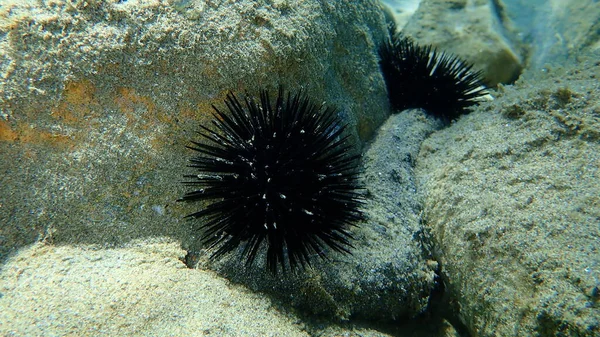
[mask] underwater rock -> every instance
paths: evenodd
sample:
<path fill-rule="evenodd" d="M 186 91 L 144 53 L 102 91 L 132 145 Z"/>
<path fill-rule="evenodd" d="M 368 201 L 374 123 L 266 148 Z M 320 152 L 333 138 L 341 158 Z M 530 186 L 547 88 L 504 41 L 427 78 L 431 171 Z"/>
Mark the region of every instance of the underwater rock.
<path fill-rule="evenodd" d="M 355 142 L 367 141 L 387 116 L 389 106 L 378 64 L 377 48 L 386 35 L 386 23 L 378 0 L 350 3 L 343 1 L 234 1 L 230 2 L 180 1 L 147 2 L 139 1 L 91 1 L 53 1 L 49 3 L 9 1 L 0 8 L 0 150 L 4 159 L 0 163 L 0 184 L 8 193 L 0 194 L 0 220 L 4 225 L 0 233 L 2 259 L 20 247 L 42 239 L 59 244 L 85 244 L 120 245 L 133 239 L 157 236 L 169 236 L 182 242 L 185 248 L 198 248 L 193 223 L 183 220 L 190 206 L 174 202 L 186 189 L 180 184 L 190 153 L 185 147 L 202 125 L 206 125 L 212 116 L 211 104 L 219 104 L 230 90 L 257 94 L 261 86 L 276 91 L 279 85 L 295 91 L 302 88 L 312 97 L 337 108 Z"/>
<path fill-rule="evenodd" d="M 594 61 L 570 70 L 553 69 L 511 86 L 501 87 L 494 102 L 486 103 L 475 112 L 463 117 L 451 126 L 435 133 L 424 142 L 418 158 L 416 174 L 421 188 L 424 192 L 424 221 L 434 240 L 434 255 L 441 265 L 441 273 L 454 310 L 473 336 L 600 336 L 600 313 L 598 291 L 600 284 L 600 136 L 600 66 Z"/>
<path fill-rule="evenodd" d="M 500 1 L 476 0 L 471 1 L 463 0 L 446 1 L 442 0 L 423 0 L 416 11 L 404 27 L 398 27 L 402 33 L 415 39 L 415 41 L 423 45 L 430 44 L 445 52 L 454 54 L 473 64 L 475 70 L 483 70 L 484 76 L 488 85 L 493 87 L 499 83 L 509 83 L 517 79 L 523 68 L 523 58 L 515 48 L 506 34 L 509 24 L 504 17 Z"/>
<path fill-rule="evenodd" d="M 385 329 L 380 324 L 346 323 L 304 320 L 292 312 L 282 309 L 278 302 L 222 279 L 210 271 L 187 269 L 182 259 L 185 253 L 175 241 L 157 238 L 152 240 L 134 241 L 122 248 L 102 249 L 96 246 L 57 246 L 39 243 L 20 250 L 5 262 L 0 273 L 0 336 L 55 336 L 59 335 L 84 336 L 191 336 L 201 335 L 230 336 L 284 336 L 295 337 L 318 336 L 409 337 L 458 336 L 447 322 L 423 324 L 394 324 Z"/>
<path fill-rule="evenodd" d="M 328 260 L 322 260 L 315 256 L 311 261 L 312 268 L 300 272 L 274 276 L 265 268 L 263 255 L 256 258 L 253 269 L 249 270 L 235 260 L 217 262 L 212 267 L 233 281 L 245 284 L 257 291 L 272 294 L 306 311 L 343 320 L 359 317 L 365 319 L 388 320 L 412 317 L 426 310 L 431 292 L 435 285 L 434 281 L 437 264 L 427 255 L 420 218 L 421 208 L 413 171 L 420 144 L 432 132 L 444 123 L 416 109 L 392 115 L 383 125 L 363 156 L 364 166 L 363 178 L 367 192 L 366 203 L 363 207 L 366 219 L 350 230 L 353 236 L 351 256 L 328 252 Z"/>
<path fill-rule="evenodd" d="M 254 294 L 241 286 L 232 284 L 208 271 L 190 271 L 180 260 L 185 253 L 176 243 L 157 240 L 155 242 L 133 243 L 128 248 L 110 249 L 99 249 L 92 247 L 51 246 L 39 243 L 20 251 L 7 261 L 0 274 L 0 336 L 35 336 L 71 335 L 84 336 L 98 335 L 121 336 L 170 336 L 178 335 L 267 336 L 276 331 L 278 336 L 310 336 L 293 314 L 279 312 L 264 295 Z"/>
<path fill-rule="evenodd" d="M 371 297 L 380 295 L 379 306 L 376 298 L 371 299 L 373 307 L 367 309 L 375 313 L 384 302 L 391 315 L 414 315 L 426 310 L 432 290 L 436 286 L 434 280 L 438 266 L 428 253 L 430 248 L 424 234 L 421 219 L 422 208 L 414 171 L 416 158 L 423 140 L 443 125 L 443 121 L 427 115 L 419 109 L 411 109 L 391 116 L 382 126 L 364 155 L 365 170 L 364 175 L 368 196 L 365 207 L 367 220 L 357 228 L 357 248 L 354 253 L 356 263 L 354 270 L 359 272 L 356 282 L 365 290 L 371 289 Z M 380 314 L 380 318 L 390 318 Z M 386 295 L 382 296 L 382 290 Z"/>
<path fill-rule="evenodd" d="M 190 153 L 185 147 L 202 125 L 208 125 L 213 104 L 219 104 L 230 89 L 256 95 L 262 85 L 277 90 L 279 84 L 292 91 L 303 87 L 308 95 L 338 108 L 355 142 L 367 142 L 390 111 L 376 51 L 387 36 L 387 27 L 379 1 L 350 2 L 346 1 L 239 1 L 223 3 L 197 1 L 145 2 L 132 1 L 110 2 L 92 0 L 83 2 L 55 1 L 50 4 L 13 2 L 2 8 L 1 69 L 1 151 L 9 160 L 2 160 L 0 184 L 10 192 L 0 195 L 3 252 L 17 254 L 19 248 L 39 240 L 60 246 L 92 244 L 101 247 L 120 247 L 140 238 L 168 237 L 180 243 L 185 250 L 203 252 L 198 240 L 197 223 L 182 218 L 196 207 L 174 202 L 186 190 L 180 184 Z M 412 237 L 418 230 L 412 203 L 406 203 L 395 214 L 388 210 L 372 217 L 381 224 L 364 223 L 356 233 L 354 256 L 326 261 L 298 279 L 274 280 L 281 288 L 299 291 L 282 293 L 294 305 L 345 319 L 353 315 L 389 319 L 423 312 L 433 283 L 434 263 L 428 263 Z M 271 286 L 258 277 L 266 269 L 258 266 L 244 275 L 246 285 L 256 290 Z M 385 179 L 406 179 L 388 164 Z M 416 156 L 417 147 L 411 144 L 410 157 Z"/>

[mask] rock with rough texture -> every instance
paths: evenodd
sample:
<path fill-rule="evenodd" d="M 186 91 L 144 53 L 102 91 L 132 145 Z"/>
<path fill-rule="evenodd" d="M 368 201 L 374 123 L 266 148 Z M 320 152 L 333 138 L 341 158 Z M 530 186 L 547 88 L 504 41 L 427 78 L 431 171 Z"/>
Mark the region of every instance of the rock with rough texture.
<path fill-rule="evenodd" d="M 275 91 L 280 84 L 293 91 L 303 88 L 317 101 L 336 106 L 356 142 L 366 141 L 387 116 L 388 104 L 378 64 L 377 47 L 386 34 L 384 18 L 378 1 L 225 1 L 60 1 L 43 2 L 31 1 L 4 1 L 0 10 L 0 119 L 0 187 L 0 222 L 9 225 L 0 227 L 0 253 L 3 260 L 9 252 L 42 238 L 53 243 L 120 245 L 135 239 L 156 236 L 169 236 L 181 242 L 184 247 L 198 247 L 194 224 L 181 219 L 200 205 L 190 206 L 175 202 L 186 190 L 180 183 L 191 151 L 184 149 L 198 129 L 211 118 L 211 103 L 221 107 L 225 96 L 230 89 L 241 95 L 246 91 L 255 96 L 263 86 Z"/>
<path fill-rule="evenodd" d="M 40 239 L 53 244 L 123 246 L 135 239 L 167 236 L 180 243 L 185 250 L 202 253 L 197 221 L 182 221 L 183 216 L 204 207 L 200 204 L 190 205 L 174 202 L 186 189 L 179 184 L 191 153 L 184 148 L 201 125 L 210 120 L 211 103 L 219 106 L 228 90 L 256 93 L 261 85 L 276 90 L 280 84 L 294 91 L 302 87 L 317 100 L 337 107 L 355 142 L 367 141 L 389 111 L 383 80 L 379 71 L 377 49 L 388 33 L 379 1 L 232 1 L 228 2 L 180 1 L 158 2 L 55 1 L 51 3 L 15 2 L 2 7 L 0 48 L 2 61 L 1 102 L 0 149 L 10 161 L 2 161 L 0 184 L 11 192 L 0 195 L 0 216 L 4 253 Z M 244 273 L 243 282 L 253 289 L 268 289 L 287 300 L 287 304 L 344 319 L 354 315 L 385 320 L 424 312 L 433 283 L 433 264 L 428 262 L 413 239 L 419 229 L 413 201 L 394 211 L 391 204 L 374 216 L 375 222 L 364 223 L 356 233 L 356 255 L 328 261 L 305 274 L 278 276 L 267 283 L 264 266 L 256 265 L 250 270 L 238 269 L 238 259 L 224 260 Z M 409 172 L 400 174 L 388 165 L 382 184 L 408 182 Z M 413 200 L 401 194 L 409 191 L 397 190 L 398 200 Z M 414 157 L 418 148 L 411 142 L 410 157 Z M 232 280 L 242 279 L 227 273 Z"/>
<path fill-rule="evenodd" d="M 212 272 L 187 269 L 180 260 L 185 253 L 176 243 L 159 241 L 153 243 L 133 244 L 127 249 L 99 249 L 95 247 L 61 247 L 39 244 L 21 250 L 4 265 L 0 277 L 0 336 L 55 336 L 59 335 L 90 336 L 174 336 L 199 335 L 240 336 L 309 336 L 297 317 L 277 311 L 271 301 L 240 286 L 233 285 L 217 276 Z"/>
<path fill-rule="evenodd" d="M 196 336 L 200 335 L 231 336 L 320 336 L 405 337 L 458 336 L 447 322 L 441 320 L 429 321 L 427 325 L 416 322 L 395 323 L 383 329 L 380 323 L 370 325 L 348 322 L 341 324 L 303 319 L 284 309 L 278 302 L 222 279 L 210 271 L 188 269 L 181 260 L 185 253 L 177 243 L 162 238 L 133 242 L 125 247 L 116 249 L 104 249 L 97 246 L 55 246 L 45 243 L 38 243 L 20 250 L 9 259 L 0 271 L 0 336 Z"/>
<path fill-rule="evenodd" d="M 423 0 L 406 25 L 402 29 L 402 33 L 413 38 L 420 44 L 430 44 L 439 49 L 459 56 L 469 62 L 474 64 L 474 69 L 483 71 L 486 82 L 489 86 L 494 86 L 500 83 L 509 83 L 515 81 L 522 71 L 524 62 L 518 52 L 510 41 L 505 35 L 506 30 L 510 28 L 502 11 L 500 1 L 476 0 Z"/>
<path fill-rule="evenodd" d="M 438 266 L 427 253 L 420 221 L 420 205 L 413 171 L 416 157 L 423 139 L 440 126 L 440 122 L 428 117 L 420 110 L 410 110 L 392 116 L 385 122 L 363 156 L 365 189 L 367 193 L 364 208 L 366 219 L 350 231 L 354 237 L 352 255 L 343 255 L 330 251 L 326 252 L 328 259 L 323 261 L 315 257 L 311 262 L 312 268 L 285 275 L 271 275 L 264 265 L 264 256 L 259 256 L 252 267 L 248 268 L 234 257 L 228 260 L 217 261 L 210 266 L 232 280 L 245 284 L 258 291 L 273 294 L 287 302 L 313 313 L 345 320 L 351 317 L 359 317 L 365 319 L 388 320 L 412 317 L 427 310 L 431 292 L 435 286 L 435 272 Z M 202 261 L 201 266 L 208 262 Z"/>
<path fill-rule="evenodd" d="M 424 194 L 424 219 L 433 236 L 436 249 L 434 255 L 440 263 L 445 285 L 456 311 L 473 336 L 600 336 L 600 118 L 600 68 L 595 60 L 590 64 L 566 71 L 554 69 L 544 76 L 533 74 L 529 81 L 499 90 L 496 101 L 486 104 L 476 112 L 463 117 L 450 127 L 434 134 L 424 142 L 417 163 L 417 175 Z"/>

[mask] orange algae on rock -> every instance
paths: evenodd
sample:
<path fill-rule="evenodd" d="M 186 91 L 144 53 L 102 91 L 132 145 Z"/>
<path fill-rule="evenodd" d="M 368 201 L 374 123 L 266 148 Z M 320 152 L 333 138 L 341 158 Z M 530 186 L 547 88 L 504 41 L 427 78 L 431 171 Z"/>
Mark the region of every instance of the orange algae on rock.
<path fill-rule="evenodd" d="M 13 130 L 11 128 L 6 121 L 0 121 L 0 141 L 14 141 L 18 139 L 17 133 Z"/>

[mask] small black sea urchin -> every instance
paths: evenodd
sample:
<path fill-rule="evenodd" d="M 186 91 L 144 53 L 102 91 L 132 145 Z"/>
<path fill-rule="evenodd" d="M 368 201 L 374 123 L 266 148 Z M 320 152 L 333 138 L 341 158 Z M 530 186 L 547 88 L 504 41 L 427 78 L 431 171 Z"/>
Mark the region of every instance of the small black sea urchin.
<path fill-rule="evenodd" d="M 195 175 L 184 175 L 190 180 L 184 183 L 200 189 L 187 193 L 180 201 L 210 200 L 210 204 L 205 208 L 187 216 L 203 219 L 201 241 L 215 250 L 210 258 L 217 258 L 234 250 L 242 244 L 242 255 L 248 265 L 252 264 L 261 248 L 265 245 L 267 267 L 274 273 L 280 268 L 308 265 L 313 254 L 324 258 L 326 246 L 338 252 L 349 253 L 351 234 L 348 229 L 363 216 L 358 207 L 362 204 L 358 177 L 359 155 L 355 154 L 345 130 L 333 109 L 315 105 L 304 94 L 286 95 L 281 88 L 273 106 L 266 90 L 261 90 L 259 103 L 253 97 L 246 97 L 243 105 L 233 93 L 228 94 L 225 102 L 230 113 L 224 113 L 214 107 L 214 130 L 203 126 L 200 134 L 205 142 L 194 142 L 189 148 L 198 152 L 189 165 L 200 172 Z"/>
<path fill-rule="evenodd" d="M 380 65 L 386 84 L 391 105 L 397 111 L 413 108 L 422 108 L 428 113 L 438 117 L 448 122 L 455 119 L 461 115 L 467 113 L 466 108 L 476 104 L 479 98 L 487 93 L 482 82 L 482 71 L 472 72 L 472 65 L 462 60 L 456 56 L 437 51 L 430 46 L 419 46 L 410 39 L 399 34 L 392 34 L 390 39 L 380 49 Z"/>

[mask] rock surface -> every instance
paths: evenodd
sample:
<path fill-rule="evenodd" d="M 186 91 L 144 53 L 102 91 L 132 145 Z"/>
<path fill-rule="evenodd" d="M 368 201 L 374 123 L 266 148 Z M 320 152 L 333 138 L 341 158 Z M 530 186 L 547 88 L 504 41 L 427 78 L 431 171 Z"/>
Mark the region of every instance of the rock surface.
<path fill-rule="evenodd" d="M 386 336 L 367 327 L 344 329 L 328 323 L 311 327 L 280 308 L 290 306 L 337 319 L 401 320 L 427 311 L 436 271 L 441 270 L 452 308 L 473 337 L 542 335 L 599 336 L 600 156 L 600 111 L 597 62 L 569 71 L 545 67 L 543 77 L 532 68 L 515 87 L 500 87 L 496 100 L 444 129 L 417 110 L 395 114 L 376 132 L 389 115 L 376 49 L 386 36 L 386 21 L 378 1 L 183 1 L 6 1 L 0 9 L 0 216 L 0 331 L 3 335 L 101 334 L 184 335 L 191 330 L 224 335 L 313 335 Z M 271 277 L 261 268 L 242 270 L 234 260 L 211 265 L 231 279 L 274 296 L 269 299 L 223 280 L 213 272 L 201 270 L 209 265 L 200 253 L 196 271 L 184 269 L 182 248 L 201 252 L 192 223 L 180 220 L 196 207 L 173 202 L 185 192 L 179 184 L 189 154 L 184 147 L 229 90 L 254 94 L 260 86 L 275 89 L 280 83 L 292 90 L 303 88 L 311 95 L 338 107 L 357 142 L 364 145 L 377 133 L 364 156 L 368 219 L 354 230 L 356 248 L 352 256 L 331 255 L 329 261 L 317 261 L 307 272 Z M 513 80 L 523 63 L 502 34 L 508 25 L 500 8 L 482 0 L 422 0 L 404 33 L 462 56 L 488 72 L 492 84 Z M 565 1 L 561 34 L 575 44 L 557 50 L 568 55 L 598 49 L 592 2 Z M 445 327 L 424 335 L 459 335 L 454 329 Z M 431 233 L 433 247 L 422 240 Z"/>
<path fill-rule="evenodd" d="M 309 336 L 295 316 L 279 312 L 269 300 L 242 287 L 231 284 L 211 272 L 188 269 L 180 260 L 185 253 L 173 242 L 157 242 L 137 245 L 133 243 L 128 249 L 103 249 L 48 246 L 42 243 L 20 251 L 4 267 L 0 276 L 0 336 L 54 336 L 59 335 L 94 336 L 172 336 L 198 335 L 241 336 Z"/>
<path fill-rule="evenodd" d="M 121 247 L 136 239 L 168 236 L 190 251 L 201 251 L 196 223 L 181 218 L 203 206 L 175 203 L 185 189 L 179 184 L 190 154 L 184 147 L 209 117 L 211 103 L 219 106 L 228 90 L 256 92 L 261 85 L 274 89 L 280 84 L 295 90 L 303 87 L 319 101 L 324 99 L 338 108 L 356 142 L 367 141 L 388 114 L 388 103 L 378 64 L 377 48 L 387 32 L 380 2 L 316 1 L 237 1 L 222 3 L 197 1 L 144 2 L 68 1 L 7 3 L 0 16 L 2 69 L 1 95 L 0 148 L 7 161 L 0 162 L 1 183 L 10 193 L 0 194 L 3 256 L 39 239 L 58 245 L 99 245 L 105 247 Z M 235 259 L 233 270 L 243 272 L 243 277 L 227 273 L 232 280 L 242 281 L 253 289 L 268 290 L 286 299 L 288 304 L 343 319 L 355 316 L 390 319 L 424 312 L 433 283 L 433 270 L 413 239 L 418 226 L 412 202 L 393 212 L 388 205 L 376 227 L 366 223 L 357 234 L 361 247 L 353 258 L 330 261 L 308 274 L 262 278 L 265 268 L 242 270 Z M 411 156 L 415 157 L 419 144 L 409 144 Z M 412 200 L 412 196 L 399 194 L 400 200 Z M 410 213 L 406 223 L 401 218 Z"/>
<path fill-rule="evenodd" d="M 435 272 L 438 265 L 427 255 L 423 240 L 423 230 L 420 220 L 420 206 L 413 169 L 421 142 L 440 125 L 438 121 L 428 118 L 419 110 L 412 110 L 391 116 L 383 125 L 363 156 L 364 168 L 363 177 L 367 193 L 364 211 L 367 219 L 351 230 L 354 237 L 352 255 L 343 256 L 334 252 L 327 252 L 328 260 L 322 261 L 315 257 L 311 263 L 312 268 L 291 274 L 274 276 L 259 262 L 265 258 L 259 255 L 254 266 L 247 268 L 233 256 L 230 260 L 218 261 L 211 266 L 229 279 L 245 284 L 258 291 L 275 295 L 294 305 L 312 313 L 344 320 L 350 317 L 379 320 L 391 320 L 412 317 L 427 310 L 431 293 L 435 286 Z"/>
<path fill-rule="evenodd" d="M 210 271 L 187 268 L 181 260 L 185 253 L 175 241 L 156 239 L 133 242 L 125 247 L 116 249 L 107 249 L 96 246 L 57 246 L 41 243 L 24 248 L 7 260 L 0 273 L 0 336 L 196 336 L 200 335 L 219 336 L 289 336 L 298 337 L 309 336 L 332 337 L 338 336 L 361 337 L 403 337 L 458 336 L 449 324 L 443 321 L 415 322 L 389 324 L 383 327 L 381 323 L 370 326 L 363 324 L 337 324 L 320 320 L 313 322 L 305 316 L 299 317 L 287 310 L 278 302 L 227 281 Z"/>
<path fill-rule="evenodd" d="M 255 95 L 262 86 L 276 90 L 280 84 L 291 90 L 305 89 L 318 103 L 324 100 L 338 108 L 356 142 L 366 141 L 386 118 L 388 104 L 377 58 L 377 47 L 386 34 L 384 16 L 378 1 L 347 2 L 343 1 L 232 1 L 228 2 L 180 1 L 56 1 L 48 2 L 28 1 L 5 1 L 0 9 L 0 150 L 4 159 L 0 164 L 0 185 L 10 193 L 0 193 L 0 222 L 10 225 L 0 228 L 0 252 L 3 260 L 9 252 L 42 238 L 56 243 L 118 245 L 149 236 L 168 236 L 182 242 L 184 247 L 198 247 L 191 222 L 180 221 L 192 207 L 173 202 L 185 192 L 180 184 L 190 153 L 185 147 L 210 116 L 211 104 L 221 105 L 228 90 Z"/>
<path fill-rule="evenodd" d="M 483 70 L 486 81 L 489 86 L 495 86 L 499 83 L 510 83 L 517 79 L 524 67 L 524 61 L 521 55 L 507 36 L 506 32 L 509 28 L 500 7 L 502 2 L 483 0 L 422 0 L 417 10 L 411 17 L 407 24 L 401 29 L 402 33 L 413 38 L 420 44 L 430 44 L 442 50 L 459 56 L 469 62 L 474 64 L 474 69 Z"/>
<path fill-rule="evenodd" d="M 424 142 L 417 163 L 417 172 L 422 190 L 426 193 L 424 204 L 424 219 L 432 234 L 445 283 L 461 320 L 466 324 L 472 336 L 600 336 L 600 184 L 600 108 L 599 63 L 594 62 L 566 71 L 557 69 L 510 87 L 501 88 L 495 101 L 462 118 L 452 126 L 434 134 Z"/>

